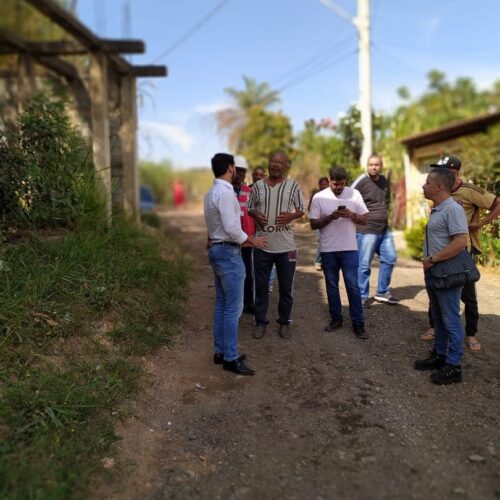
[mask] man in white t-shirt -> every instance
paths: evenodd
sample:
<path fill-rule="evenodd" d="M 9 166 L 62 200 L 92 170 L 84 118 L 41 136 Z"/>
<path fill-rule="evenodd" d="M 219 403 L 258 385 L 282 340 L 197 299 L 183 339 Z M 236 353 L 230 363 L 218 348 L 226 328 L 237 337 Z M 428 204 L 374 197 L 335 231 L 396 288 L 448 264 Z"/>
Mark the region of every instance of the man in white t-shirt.
<path fill-rule="evenodd" d="M 330 182 L 330 189 L 326 189 L 316 194 L 312 201 L 310 213 L 310 223 L 313 230 L 319 229 L 320 233 L 319 245 L 329 305 L 330 321 L 325 327 L 325 331 L 333 331 L 341 327 L 343 322 L 342 307 L 339 290 L 339 273 L 341 269 L 349 302 L 349 310 L 353 331 L 358 338 L 367 339 L 369 334 L 365 331 L 363 310 L 360 290 L 358 284 L 358 268 L 359 264 L 356 234 L 356 225 L 366 224 L 368 211 L 361 195 L 357 190 L 346 186 L 347 176 L 346 170 L 342 167 L 332 166 L 329 172 Z"/>

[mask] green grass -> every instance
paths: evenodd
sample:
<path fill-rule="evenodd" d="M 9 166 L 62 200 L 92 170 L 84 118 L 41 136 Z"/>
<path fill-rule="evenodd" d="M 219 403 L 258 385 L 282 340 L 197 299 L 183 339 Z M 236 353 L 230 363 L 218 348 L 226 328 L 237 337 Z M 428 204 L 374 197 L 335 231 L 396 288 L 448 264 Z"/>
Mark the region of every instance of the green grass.
<path fill-rule="evenodd" d="M 83 493 L 90 475 L 102 469 L 101 458 L 111 450 L 116 438 L 114 432 L 115 408 L 136 392 L 141 373 L 141 363 L 136 358 L 167 342 L 177 327 L 188 277 L 186 260 L 164 239 L 149 236 L 122 221 L 109 230 L 59 233 L 56 237 L 32 239 L 21 244 L 0 246 L 0 499 L 63 499 Z"/>

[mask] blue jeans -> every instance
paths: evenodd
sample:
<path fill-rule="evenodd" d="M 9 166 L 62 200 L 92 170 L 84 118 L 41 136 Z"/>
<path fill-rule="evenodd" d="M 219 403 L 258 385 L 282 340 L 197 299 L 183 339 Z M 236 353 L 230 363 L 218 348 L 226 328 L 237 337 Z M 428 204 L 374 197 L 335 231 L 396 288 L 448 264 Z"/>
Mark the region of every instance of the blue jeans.
<path fill-rule="evenodd" d="M 336 252 L 322 252 L 321 256 L 326 285 L 330 316 L 332 321 L 342 320 L 342 307 L 339 290 L 339 272 L 342 270 L 346 291 L 348 296 L 350 317 L 353 324 L 364 325 L 364 317 L 360 291 L 358 284 L 358 266 L 359 264 L 358 251 L 340 251 Z"/>
<path fill-rule="evenodd" d="M 209 262 L 213 269 L 216 289 L 215 310 L 213 327 L 214 345 L 215 353 L 224 354 L 224 361 L 233 361 L 239 357 L 237 348 L 238 338 L 238 322 L 243 310 L 243 296 L 244 290 L 245 268 L 239 247 L 220 245 L 212 245 L 208 251 Z"/>
<path fill-rule="evenodd" d="M 459 365 L 463 354 L 463 349 L 462 345 L 464 334 L 460 316 L 460 297 L 462 292 L 462 288 L 458 288 L 447 290 L 435 290 L 427 288 L 434 323 L 435 333 L 434 347 L 438 354 L 446 356 L 446 363 L 453 365 Z"/>
<path fill-rule="evenodd" d="M 475 283 L 468 283 L 462 288 L 461 300 L 464 304 L 465 326 L 465 336 L 470 337 L 475 337 L 478 331 L 478 323 L 479 317 L 477 295 Z M 429 303 L 428 315 L 430 327 L 434 328 L 434 322 L 431 309 Z"/>
<path fill-rule="evenodd" d="M 375 252 L 380 258 L 380 262 L 378 282 L 376 293 L 382 295 L 388 292 L 394 265 L 397 259 L 397 255 L 391 231 L 389 230 L 381 234 L 372 234 L 358 233 L 356 234 L 359 256 L 359 263 L 358 282 L 362 298 L 366 300 L 369 296 L 369 280 L 371 272 L 371 263 Z"/>

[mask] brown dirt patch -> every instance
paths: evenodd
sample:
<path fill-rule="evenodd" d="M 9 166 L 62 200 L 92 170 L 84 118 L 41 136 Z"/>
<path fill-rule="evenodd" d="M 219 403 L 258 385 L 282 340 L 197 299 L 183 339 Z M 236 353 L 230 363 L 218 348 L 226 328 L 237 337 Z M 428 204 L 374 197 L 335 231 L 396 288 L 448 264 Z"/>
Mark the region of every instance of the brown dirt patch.
<path fill-rule="evenodd" d="M 366 324 L 371 338 L 363 343 L 351 333 L 346 308 L 344 328 L 334 334 L 322 331 L 328 315 L 322 274 L 314 270 L 315 236 L 306 225 L 298 225 L 299 263 L 295 281 L 294 330 L 291 341 L 280 340 L 273 328 L 262 341 L 251 338 L 252 317 L 245 315 L 241 318 L 240 345 L 258 375 L 249 378 L 235 376 L 212 364 L 211 326 L 213 299 L 212 274 L 206 260 L 205 227 L 199 210 L 164 213 L 167 231 L 193 258 L 195 267 L 183 324 L 173 345 L 162 348 L 155 356 L 144 360 L 148 375 L 140 396 L 117 431 L 123 437 L 118 447 L 116 475 L 96 488 L 92 498 L 137 499 L 214 499 L 223 498 L 246 499 L 304 498 L 317 499 L 418 499 L 443 498 L 500 499 L 499 379 L 500 323 L 497 306 L 500 288 L 497 276 L 485 273 L 478 287 L 481 316 L 479 336 L 483 350 L 479 353 L 466 352 L 463 362 L 464 382 L 450 387 L 432 386 L 428 374 L 416 372 L 412 367 L 413 360 L 426 354 L 430 346 L 417 338 L 427 327 L 427 303 L 420 264 L 401 258 L 393 275 L 393 293 L 403 300 L 399 306 L 376 304 L 367 311 Z M 274 291 L 270 307 L 270 319 L 275 317 L 277 295 Z M 481 462 L 473 461 L 474 455 L 482 457 Z"/>

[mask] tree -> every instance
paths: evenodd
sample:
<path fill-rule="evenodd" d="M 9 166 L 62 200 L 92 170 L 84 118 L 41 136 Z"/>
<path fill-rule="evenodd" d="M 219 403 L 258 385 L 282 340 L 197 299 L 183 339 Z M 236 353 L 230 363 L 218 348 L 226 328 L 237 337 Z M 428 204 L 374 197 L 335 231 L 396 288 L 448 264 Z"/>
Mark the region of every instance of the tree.
<path fill-rule="evenodd" d="M 468 119 L 491 110 L 500 105 L 500 81 L 496 82 L 492 91 L 479 91 L 471 78 L 462 77 L 457 79 L 452 83 L 448 82 L 445 74 L 437 70 L 431 70 L 428 74 L 428 89 L 418 98 L 412 99 L 407 87 L 402 87 L 397 90 L 399 96 L 403 102 L 394 113 L 381 121 L 380 133 L 375 139 L 376 150 L 384 155 L 387 164 L 393 168 L 397 174 L 401 174 L 403 169 L 402 160 L 404 149 L 399 141 L 404 137 L 438 128 L 456 120 Z"/>
<path fill-rule="evenodd" d="M 221 135 L 227 137 L 229 149 L 236 151 L 240 149 L 240 138 L 243 130 L 247 123 L 250 111 L 256 106 L 262 109 L 267 109 L 280 102 L 279 93 L 272 90 L 269 84 L 265 82 L 258 83 L 255 79 L 243 76 L 244 84 L 245 89 L 241 90 L 230 87 L 225 89 L 225 93 L 231 97 L 234 102 L 234 106 L 223 109 L 216 113 L 216 119 L 218 131 Z"/>
<path fill-rule="evenodd" d="M 246 123 L 241 132 L 240 136 L 238 152 L 245 156 L 252 166 L 262 165 L 266 165 L 270 153 L 279 150 L 293 157 L 293 138 L 292 127 L 289 118 L 285 115 L 279 112 L 269 112 L 259 106 L 253 106 L 248 111 Z"/>

